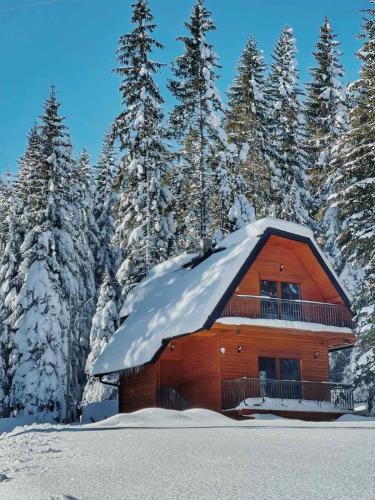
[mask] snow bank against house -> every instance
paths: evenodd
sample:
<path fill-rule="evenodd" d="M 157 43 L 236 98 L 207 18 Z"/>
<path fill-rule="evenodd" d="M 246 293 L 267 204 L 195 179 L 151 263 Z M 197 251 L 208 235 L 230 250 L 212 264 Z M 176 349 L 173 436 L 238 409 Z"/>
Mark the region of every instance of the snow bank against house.
<path fill-rule="evenodd" d="M 92 428 L 118 427 L 119 428 L 133 427 L 150 428 L 180 428 L 191 427 L 195 428 L 216 427 L 233 427 L 237 422 L 221 414 L 205 409 L 191 409 L 183 411 L 171 410 L 156 408 L 148 408 L 127 414 L 118 414 L 100 422 L 85 426 Z"/>
<path fill-rule="evenodd" d="M 337 422 L 350 422 L 354 423 L 363 422 L 369 423 L 367 422 L 374 422 L 375 424 L 375 417 L 364 416 L 351 414 L 345 414 L 347 415 L 343 415 L 337 419 Z"/>
<path fill-rule="evenodd" d="M 258 397 L 260 398 L 249 398 L 241 402 L 235 409 L 237 410 L 254 409 L 276 411 L 286 411 L 307 412 L 312 413 L 316 412 L 343 413 L 342 409 L 337 407 L 332 403 L 323 401 L 319 402 L 311 401 L 312 400 L 284 399 L 264 398 Z M 349 412 L 351 410 L 344 410 Z"/>
<path fill-rule="evenodd" d="M 81 424 L 88 424 L 98 422 L 109 418 L 118 413 L 118 400 L 106 400 L 104 401 L 96 402 L 87 404 L 83 409 L 81 419 Z"/>

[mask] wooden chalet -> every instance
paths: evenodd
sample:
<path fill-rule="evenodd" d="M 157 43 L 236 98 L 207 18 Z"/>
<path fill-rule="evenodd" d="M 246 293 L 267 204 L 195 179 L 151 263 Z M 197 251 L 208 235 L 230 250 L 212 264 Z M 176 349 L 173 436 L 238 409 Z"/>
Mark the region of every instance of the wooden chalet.
<path fill-rule="evenodd" d="M 329 382 L 329 351 L 350 347 L 355 343 L 349 295 L 317 245 L 310 230 L 303 226 L 270 218 L 256 221 L 226 238 L 213 250 L 197 255 L 182 255 L 158 266 L 129 295 L 122 311 L 123 322 L 95 364 L 93 373 L 106 383 L 108 375 L 119 372 L 119 412 L 129 412 L 153 406 L 178 409 L 200 407 L 223 412 L 245 414 L 266 412 L 305 418 L 333 418 L 353 410 L 352 391 L 350 387 Z"/>

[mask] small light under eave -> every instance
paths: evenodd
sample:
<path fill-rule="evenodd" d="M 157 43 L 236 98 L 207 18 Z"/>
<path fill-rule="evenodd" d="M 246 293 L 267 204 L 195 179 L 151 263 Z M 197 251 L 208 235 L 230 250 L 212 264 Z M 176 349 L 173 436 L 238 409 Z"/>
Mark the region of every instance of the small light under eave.
<path fill-rule="evenodd" d="M 175 348 L 176 347 L 175 344 L 171 343 L 170 345 L 170 349 L 172 352 Z"/>
<path fill-rule="evenodd" d="M 238 346 L 237 347 L 237 351 L 239 354 L 242 350 L 242 346 L 240 345 Z"/>
<path fill-rule="evenodd" d="M 284 267 L 284 264 L 280 264 L 280 272 L 283 271 Z"/>

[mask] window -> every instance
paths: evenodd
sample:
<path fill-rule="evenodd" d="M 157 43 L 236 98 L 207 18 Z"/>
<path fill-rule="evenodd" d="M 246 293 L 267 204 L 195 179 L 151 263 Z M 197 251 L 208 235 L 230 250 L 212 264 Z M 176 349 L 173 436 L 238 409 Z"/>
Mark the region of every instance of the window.
<path fill-rule="evenodd" d="M 299 301 L 301 296 L 300 291 L 300 285 L 293 283 L 284 283 L 282 282 L 280 287 L 281 291 L 281 298 L 287 301 L 282 303 L 281 312 L 281 318 L 288 320 L 301 320 L 301 305 Z"/>
<path fill-rule="evenodd" d="M 263 397 L 267 396 L 270 397 L 277 397 L 277 384 L 276 380 L 277 376 L 276 363 L 277 362 L 276 358 L 266 357 L 261 357 L 258 359 L 259 375 L 259 395 Z"/>
<path fill-rule="evenodd" d="M 265 372 L 266 378 L 269 379 L 276 379 L 276 358 L 260 357 L 259 360 L 259 372 Z"/>
<path fill-rule="evenodd" d="M 261 310 L 263 318 L 269 318 L 274 319 L 278 318 L 278 283 L 273 281 L 261 280 L 260 285 L 260 294 L 262 297 L 266 297 L 269 299 L 263 300 L 261 298 Z"/>
<path fill-rule="evenodd" d="M 265 280 L 261 280 L 260 283 L 261 307 L 262 317 L 267 318 L 275 319 L 279 318 L 289 320 L 301 320 L 301 304 L 298 302 L 301 298 L 301 294 L 300 285 L 296 283 L 290 283 Z M 278 299 L 282 299 L 286 302 L 279 303 Z"/>
<path fill-rule="evenodd" d="M 274 281 L 271 281 L 261 280 L 260 285 L 260 295 L 263 296 L 271 298 L 278 298 L 278 283 Z"/>
<path fill-rule="evenodd" d="M 300 360 L 288 358 L 258 357 L 259 379 L 259 395 L 273 398 L 292 399 L 300 399 L 302 390 L 301 383 L 301 379 Z"/>
<path fill-rule="evenodd" d="M 299 360 L 295 359 L 281 359 L 279 360 L 280 366 L 280 379 L 283 380 L 291 380 L 293 381 L 300 380 L 300 365 Z"/>
<path fill-rule="evenodd" d="M 293 300 L 300 300 L 300 285 L 295 283 L 287 283 L 281 282 L 281 297 L 282 299 Z"/>
<path fill-rule="evenodd" d="M 302 389 L 300 381 L 301 380 L 300 371 L 300 364 L 299 360 L 295 359 L 279 359 L 280 375 L 280 379 L 287 381 L 282 384 L 283 385 L 282 392 L 284 398 L 295 399 L 300 399 L 301 395 Z"/>

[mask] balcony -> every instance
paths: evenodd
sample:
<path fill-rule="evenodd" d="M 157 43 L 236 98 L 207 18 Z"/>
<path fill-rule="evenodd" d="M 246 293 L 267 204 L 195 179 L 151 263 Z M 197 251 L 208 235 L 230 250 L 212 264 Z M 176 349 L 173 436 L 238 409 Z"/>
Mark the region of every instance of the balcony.
<path fill-rule="evenodd" d="M 243 409 L 250 408 L 258 408 L 262 409 L 262 404 L 266 402 L 276 410 L 293 408 L 296 412 L 296 405 L 293 406 L 293 400 L 301 405 L 299 411 L 308 411 L 314 408 L 314 411 L 334 412 L 347 411 L 353 410 L 353 392 L 351 386 L 328 382 L 318 382 L 287 380 L 278 380 L 250 378 L 243 378 L 224 381 L 222 389 L 222 410 L 228 410 L 235 409 L 239 407 Z M 285 402 L 279 405 L 278 402 Z"/>
<path fill-rule="evenodd" d="M 353 328 L 352 314 L 346 306 L 327 303 L 297 300 L 290 300 L 249 295 L 235 295 L 230 299 L 221 315 L 223 317 L 236 317 L 258 319 L 273 319 L 314 323 L 330 326 L 339 327 Z"/>

